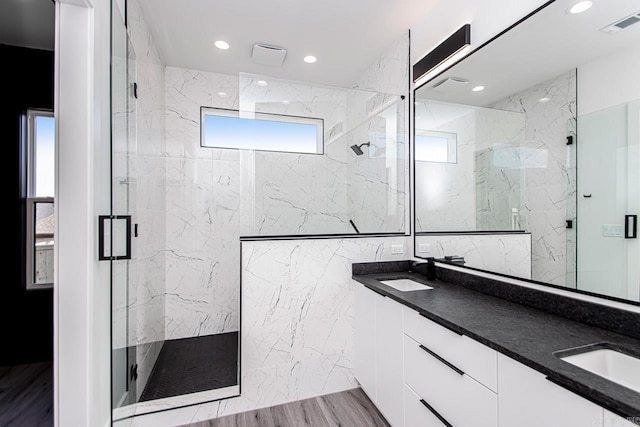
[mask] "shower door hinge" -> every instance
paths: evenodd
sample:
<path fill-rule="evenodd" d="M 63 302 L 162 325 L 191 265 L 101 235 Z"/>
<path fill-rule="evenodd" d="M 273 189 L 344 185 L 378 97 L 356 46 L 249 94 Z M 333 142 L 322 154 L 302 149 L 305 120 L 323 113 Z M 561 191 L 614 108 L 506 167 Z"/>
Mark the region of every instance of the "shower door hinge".
<path fill-rule="evenodd" d="M 566 220 L 566 228 L 568 229 L 572 229 L 573 227 L 573 220 Z"/>
<path fill-rule="evenodd" d="M 132 381 L 136 381 L 138 377 L 138 365 L 136 364 L 134 365 L 132 365 L 130 369 L 130 380 Z"/>
<path fill-rule="evenodd" d="M 133 94 L 134 98 L 138 99 L 138 87 L 137 82 L 134 82 L 133 85 Z"/>
<path fill-rule="evenodd" d="M 573 145 L 574 141 L 574 139 L 573 135 L 571 135 L 566 137 L 566 145 Z"/>

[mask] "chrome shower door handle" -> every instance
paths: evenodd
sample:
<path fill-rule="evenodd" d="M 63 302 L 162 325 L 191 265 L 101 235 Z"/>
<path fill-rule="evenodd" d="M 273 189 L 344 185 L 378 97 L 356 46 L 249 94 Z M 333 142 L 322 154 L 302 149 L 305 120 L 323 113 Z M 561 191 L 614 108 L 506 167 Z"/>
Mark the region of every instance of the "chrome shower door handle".
<path fill-rule="evenodd" d="M 98 258 L 100 261 L 123 260 L 131 259 L 131 224 L 132 222 L 131 215 L 106 215 L 98 217 Z"/>
<path fill-rule="evenodd" d="M 633 239 L 637 238 L 637 215 L 625 215 L 625 234 L 624 232 L 625 239 Z"/>

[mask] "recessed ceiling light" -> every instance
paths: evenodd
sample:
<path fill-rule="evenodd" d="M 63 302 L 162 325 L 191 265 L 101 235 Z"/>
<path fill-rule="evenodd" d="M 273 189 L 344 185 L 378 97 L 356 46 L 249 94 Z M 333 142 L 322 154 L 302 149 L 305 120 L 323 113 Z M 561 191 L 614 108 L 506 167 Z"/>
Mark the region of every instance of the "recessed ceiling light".
<path fill-rule="evenodd" d="M 268 85 L 268 83 L 264 80 L 259 80 L 255 83 L 259 86 L 263 87 Z"/>
<path fill-rule="evenodd" d="M 214 44 L 218 49 L 225 50 L 229 49 L 230 45 L 226 42 L 221 40 L 219 40 L 214 43 Z"/>
<path fill-rule="evenodd" d="M 550 101 L 550 98 L 546 97 L 542 97 L 544 98 L 540 98 L 539 101 L 541 103 L 545 103 Z"/>
<path fill-rule="evenodd" d="M 304 59 L 305 62 L 311 64 L 316 62 L 317 60 L 317 58 L 316 57 L 312 55 L 307 55 L 309 56 L 305 56 Z"/>
<path fill-rule="evenodd" d="M 590 8 L 592 7 L 593 3 L 592 1 L 586 0 L 574 4 L 573 6 L 568 9 L 568 13 L 573 14 L 578 14 L 584 12 Z"/>
<path fill-rule="evenodd" d="M 486 88 L 483 86 L 477 86 L 473 88 L 472 87 L 472 91 L 477 92 L 484 90 Z"/>
<path fill-rule="evenodd" d="M 226 98 L 228 96 L 227 93 L 223 92 L 218 92 L 217 95 L 222 98 Z"/>
<path fill-rule="evenodd" d="M 285 101 L 282 101 L 282 104 L 289 105 L 290 103 L 291 102 L 287 100 L 283 100 Z"/>

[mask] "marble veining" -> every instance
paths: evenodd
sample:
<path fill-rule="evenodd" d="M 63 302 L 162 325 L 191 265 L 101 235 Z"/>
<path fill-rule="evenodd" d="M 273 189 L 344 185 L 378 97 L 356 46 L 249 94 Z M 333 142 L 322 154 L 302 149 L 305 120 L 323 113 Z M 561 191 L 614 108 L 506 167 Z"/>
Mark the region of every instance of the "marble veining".
<path fill-rule="evenodd" d="M 532 234 L 532 279 L 539 281 L 564 286 L 575 284 L 575 248 L 567 245 L 575 246 L 575 231 L 566 232 L 566 219 L 575 218 L 575 156 L 571 158 L 571 150 L 566 147 L 566 136 L 575 133 L 576 107 L 576 72 L 574 70 L 512 95 L 491 105 L 495 108 L 523 113 L 526 117 L 525 135 L 523 148 L 527 157 L 524 164 L 526 177 L 524 186 L 525 199 L 520 211 L 527 213 L 523 218 L 523 227 Z M 542 97 L 548 98 L 549 102 L 539 102 Z M 531 156 L 544 154 L 535 161 Z"/>

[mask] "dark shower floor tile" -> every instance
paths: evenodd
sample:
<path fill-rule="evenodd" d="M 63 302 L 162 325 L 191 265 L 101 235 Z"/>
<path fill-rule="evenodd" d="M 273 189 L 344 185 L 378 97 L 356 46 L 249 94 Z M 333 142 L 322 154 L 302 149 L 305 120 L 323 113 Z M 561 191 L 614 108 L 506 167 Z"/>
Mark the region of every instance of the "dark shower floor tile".
<path fill-rule="evenodd" d="M 238 332 L 205 336 L 165 341 L 139 401 L 146 401 L 238 385 Z"/>

